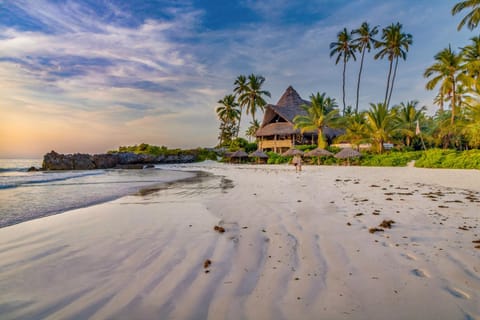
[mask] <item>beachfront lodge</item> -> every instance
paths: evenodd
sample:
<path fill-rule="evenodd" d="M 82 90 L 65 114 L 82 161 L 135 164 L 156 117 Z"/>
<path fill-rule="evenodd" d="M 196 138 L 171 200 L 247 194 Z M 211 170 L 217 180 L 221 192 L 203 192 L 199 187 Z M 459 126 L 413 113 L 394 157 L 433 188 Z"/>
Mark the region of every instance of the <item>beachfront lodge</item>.
<path fill-rule="evenodd" d="M 289 86 L 279 100 L 276 105 L 268 104 L 265 107 L 265 112 L 262 124 L 256 133 L 258 148 L 264 152 L 271 151 L 278 153 L 282 153 L 296 145 L 311 144 L 316 144 L 317 140 L 317 131 L 307 131 L 302 134 L 299 129 L 294 128 L 293 118 L 297 115 L 306 115 L 306 111 L 302 109 L 301 105 L 310 105 L 310 102 L 302 99 L 292 86 Z M 338 134 L 338 131 L 327 127 L 323 130 L 329 145 Z"/>

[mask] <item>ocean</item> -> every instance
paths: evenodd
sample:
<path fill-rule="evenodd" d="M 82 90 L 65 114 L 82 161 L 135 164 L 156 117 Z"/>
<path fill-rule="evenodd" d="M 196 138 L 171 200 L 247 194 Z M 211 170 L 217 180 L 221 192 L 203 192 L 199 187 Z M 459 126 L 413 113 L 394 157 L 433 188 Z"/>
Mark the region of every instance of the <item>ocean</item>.
<path fill-rule="evenodd" d="M 137 193 L 143 189 L 155 187 L 167 182 L 190 177 L 195 174 L 157 168 L 137 170 L 110 169 L 106 170 L 50 171 L 26 172 L 31 166 L 41 167 L 42 159 L 0 159 L 0 228 L 29 220 L 60 213 L 70 210 L 109 201 L 127 195 Z"/>

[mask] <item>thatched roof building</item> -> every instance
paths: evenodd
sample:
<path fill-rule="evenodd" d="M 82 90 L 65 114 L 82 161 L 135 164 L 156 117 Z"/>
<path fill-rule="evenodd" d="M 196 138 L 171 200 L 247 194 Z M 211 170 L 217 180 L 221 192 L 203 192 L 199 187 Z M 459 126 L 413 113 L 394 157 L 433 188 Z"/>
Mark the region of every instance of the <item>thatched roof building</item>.
<path fill-rule="evenodd" d="M 301 144 L 314 144 L 317 140 L 317 131 L 301 133 L 299 129 L 294 128 L 293 118 L 298 115 L 307 115 L 306 111 L 301 107 L 305 105 L 310 105 L 309 101 L 302 99 L 292 86 L 289 86 L 275 105 L 269 104 L 265 106 L 265 112 L 263 120 L 259 130 L 255 133 L 259 141 L 259 149 L 266 151 L 272 151 L 282 153 L 296 145 Z M 339 134 L 338 131 L 330 128 L 324 128 L 324 133 L 329 141 Z"/>

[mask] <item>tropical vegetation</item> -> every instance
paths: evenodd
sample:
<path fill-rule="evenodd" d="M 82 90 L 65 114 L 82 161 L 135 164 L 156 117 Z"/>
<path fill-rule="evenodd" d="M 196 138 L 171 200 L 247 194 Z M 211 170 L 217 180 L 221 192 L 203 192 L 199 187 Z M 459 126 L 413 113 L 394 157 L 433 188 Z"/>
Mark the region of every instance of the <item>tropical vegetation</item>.
<path fill-rule="evenodd" d="M 293 120 L 296 129 L 300 129 L 303 134 L 306 131 L 317 131 L 318 139 L 317 144 L 319 148 L 325 148 L 327 144 L 324 134 L 324 128 L 332 125 L 338 115 L 337 105 L 334 98 L 327 97 L 325 93 L 318 93 L 310 96 L 310 105 L 303 105 L 302 107 L 305 111 L 307 115 L 297 115 Z"/>
<path fill-rule="evenodd" d="M 480 36 L 474 35 L 465 46 L 455 49 L 448 44 L 432 57 L 432 64 L 423 71 L 426 90 L 434 91 L 435 95 L 433 102 L 438 108 L 434 114 L 427 114 L 427 107 L 414 100 L 393 103 L 392 98 L 400 62 L 407 59 L 407 54 L 413 42 L 413 36 L 405 32 L 401 23 L 393 23 L 383 28 L 363 22 L 358 29 L 350 31 L 345 28 L 337 33 L 335 41 L 330 43 L 330 57 L 335 57 L 335 64 L 342 64 L 342 113 L 334 99 L 322 92 L 310 95 L 310 104 L 302 106 L 304 113 L 293 118 L 294 124 L 302 133 L 316 131 L 318 136 L 317 145 L 296 146 L 305 151 L 318 147 L 332 149 L 324 136 L 325 127 L 340 128 L 343 133 L 335 139 L 334 143 L 349 143 L 358 150 L 367 145 L 372 147 L 362 151 L 364 156 L 356 162 L 362 165 L 403 165 L 415 159 L 417 166 L 463 168 L 480 168 L 480 81 Z M 233 149 L 238 147 L 238 135 L 243 111 L 253 119 L 245 133 L 250 139 L 254 138 L 260 124 L 256 117 L 266 103 L 265 99 L 271 94 L 263 88 L 265 79 L 262 75 L 238 76 L 234 83 L 233 93 L 218 102 L 222 105 L 216 109 L 225 134 L 219 134 L 219 144 Z M 377 101 L 362 109 L 361 83 L 365 62 L 369 56 L 375 60 L 384 59 L 388 61 L 385 91 Z M 452 7 L 452 15 L 465 14 L 458 26 L 459 31 L 465 25 L 471 30 L 477 29 L 480 18 L 480 0 L 468 0 L 459 2 Z M 350 105 L 347 100 L 347 63 L 357 60 L 360 56 L 355 92 L 355 101 Z M 283 163 L 290 158 L 270 153 L 269 163 Z M 334 158 L 326 158 L 321 160 L 325 164 L 333 164 L 341 161 Z M 386 152 L 386 145 L 394 148 Z"/>

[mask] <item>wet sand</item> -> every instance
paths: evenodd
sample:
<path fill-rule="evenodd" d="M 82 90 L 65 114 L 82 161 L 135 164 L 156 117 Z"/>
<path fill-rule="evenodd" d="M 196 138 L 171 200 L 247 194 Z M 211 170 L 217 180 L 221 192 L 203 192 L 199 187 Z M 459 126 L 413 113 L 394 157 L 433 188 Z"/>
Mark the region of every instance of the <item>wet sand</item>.
<path fill-rule="evenodd" d="M 480 240 L 480 171 L 436 170 L 409 168 L 305 167 L 299 174 L 290 166 L 225 165 L 207 162 L 201 164 L 167 167 L 175 169 L 207 172 L 196 179 L 173 183 L 157 189 L 105 203 L 0 229 L 0 313 L 4 319 L 72 318 L 115 319 L 465 319 L 480 319 L 480 250 L 474 241 Z"/>

